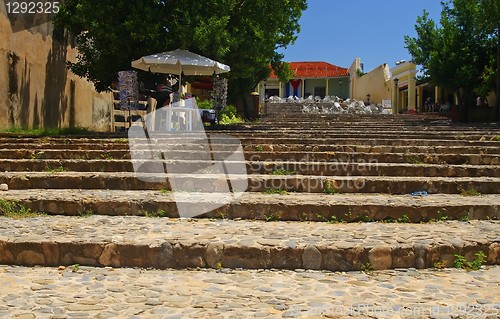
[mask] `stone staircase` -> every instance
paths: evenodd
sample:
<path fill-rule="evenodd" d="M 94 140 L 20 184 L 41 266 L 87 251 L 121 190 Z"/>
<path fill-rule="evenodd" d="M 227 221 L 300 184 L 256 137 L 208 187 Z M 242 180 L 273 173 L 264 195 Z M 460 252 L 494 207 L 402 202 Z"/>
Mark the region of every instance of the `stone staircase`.
<path fill-rule="evenodd" d="M 215 193 L 217 183 L 226 183 L 226 175 L 212 172 L 198 176 L 200 181 L 212 180 L 214 187 L 193 192 L 173 192 L 168 181 L 147 182 L 139 180 L 134 172 L 127 139 L 117 134 L 89 136 L 43 137 L 0 136 L 0 182 L 8 184 L 9 190 L 0 193 L 4 212 L 6 205 L 47 214 L 23 219 L 2 218 L 0 229 L 0 264 L 48 266 L 72 265 L 124 267 L 244 269 L 302 269 L 344 271 L 413 268 L 452 267 L 457 254 L 471 260 L 479 252 L 484 252 L 486 264 L 500 264 L 500 127 L 496 125 L 469 126 L 451 124 L 446 118 L 423 116 L 350 116 L 287 114 L 271 114 L 259 122 L 208 132 L 212 134 L 223 133 L 237 138 L 242 142 L 248 175 L 235 176 L 248 182 L 248 191 L 227 205 L 229 194 Z M 191 168 L 207 169 L 209 163 L 200 155 L 206 150 L 196 145 L 187 146 L 173 137 L 158 137 L 157 142 L 168 145 L 171 162 L 188 163 Z M 220 207 L 192 218 L 179 218 L 176 202 L 205 201 Z M 232 147 L 221 139 L 217 156 L 229 155 Z"/>
<path fill-rule="evenodd" d="M 331 116 L 274 113 L 258 122 L 208 133 L 236 136 L 243 145 L 247 175 L 231 176 L 232 180 L 248 180 L 248 190 L 230 204 L 231 194 L 214 192 L 227 177 L 209 169 L 195 177 L 194 192 L 173 192 L 169 181 L 143 182 L 134 174 L 127 138 L 119 134 L 55 137 L 0 135 L 0 183 L 9 184 L 9 191 L 0 191 L 0 226 L 0 318 L 372 318 L 500 318 L 500 298 L 498 294 L 500 263 L 499 127 L 494 125 L 473 126 L 453 125 L 444 118 L 419 116 Z M 205 159 L 207 149 L 169 136 L 157 137 L 156 143 L 168 146 L 169 163 L 203 171 L 214 163 Z M 212 205 L 215 209 L 192 218 L 179 218 L 178 205 L 199 202 Z M 218 138 L 214 158 L 229 156 L 235 145 Z M 471 264 L 490 264 L 479 270 L 454 269 L 461 255 Z M 187 173 L 181 170 L 176 179 Z"/>

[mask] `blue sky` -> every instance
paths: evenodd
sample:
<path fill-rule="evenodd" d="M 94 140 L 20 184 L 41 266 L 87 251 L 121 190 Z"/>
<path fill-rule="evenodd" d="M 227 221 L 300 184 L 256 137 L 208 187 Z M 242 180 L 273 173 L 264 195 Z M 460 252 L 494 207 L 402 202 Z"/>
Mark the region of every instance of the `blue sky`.
<path fill-rule="evenodd" d="M 416 36 L 415 27 L 417 17 L 422 15 L 424 8 L 428 11 L 432 19 L 439 23 L 441 8 L 440 0 L 308 0 L 308 9 L 304 11 L 300 21 L 301 31 L 295 44 L 290 46 L 285 50 L 280 50 L 285 56 L 284 60 L 289 62 L 296 61 L 325 61 L 339 66 L 348 68 L 357 56 L 364 64 L 364 71 L 368 72 L 385 62 L 392 68 L 398 60 L 410 60 L 411 56 L 405 48 L 404 35 Z"/>

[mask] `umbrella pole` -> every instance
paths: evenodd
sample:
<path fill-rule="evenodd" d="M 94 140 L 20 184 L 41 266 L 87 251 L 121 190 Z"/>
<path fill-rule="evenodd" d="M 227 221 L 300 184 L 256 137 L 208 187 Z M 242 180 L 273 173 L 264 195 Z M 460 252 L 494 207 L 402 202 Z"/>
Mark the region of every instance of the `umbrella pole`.
<path fill-rule="evenodd" d="M 180 68 L 179 69 L 179 85 L 178 92 L 179 94 L 182 93 L 182 88 L 181 90 L 182 84 L 182 66 L 183 65 L 179 64 Z"/>

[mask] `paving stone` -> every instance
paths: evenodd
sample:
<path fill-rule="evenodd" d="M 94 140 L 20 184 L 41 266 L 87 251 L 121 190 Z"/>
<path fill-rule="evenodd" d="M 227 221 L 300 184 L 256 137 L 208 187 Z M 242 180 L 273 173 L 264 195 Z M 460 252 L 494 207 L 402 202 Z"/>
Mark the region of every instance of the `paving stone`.
<path fill-rule="evenodd" d="M 141 318 L 145 317 L 234 318 L 267 317 L 387 318 L 377 310 L 392 309 L 399 318 L 403 310 L 423 310 L 414 317 L 450 318 L 448 306 L 467 305 L 480 309 L 480 315 L 498 316 L 498 266 L 486 266 L 477 271 L 423 269 L 445 260 L 450 267 L 456 253 L 471 258 L 479 249 L 485 253 L 489 264 L 500 264 L 499 222 L 487 220 L 499 218 L 500 144 L 492 139 L 500 133 L 499 125 L 479 126 L 453 125 L 445 118 L 425 115 L 380 117 L 312 115 L 292 112 L 298 105 L 289 105 L 287 110 L 254 123 L 234 128 L 229 132 L 243 143 L 247 169 L 252 169 L 249 190 L 236 200 L 194 220 L 177 220 L 174 194 L 161 192 L 167 185 L 140 182 L 133 173 L 127 142 L 118 143 L 103 135 L 83 138 L 41 138 L 0 136 L 0 184 L 8 183 L 8 190 L 0 192 L 4 200 L 18 200 L 32 210 L 64 215 L 79 215 L 83 212 L 94 212 L 85 218 L 55 216 L 16 220 L 0 218 L 0 264 L 46 265 L 52 268 L 0 266 L 0 280 L 5 288 L 0 293 L 0 316 L 9 318 L 18 316 L 80 318 Z M 200 166 L 200 150 L 170 138 L 159 137 L 157 143 L 169 143 L 171 155 Z M 182 195 L 185 202 L 197 200 L 223 204 L 232 194 L 198 193 Z M 269 184 L 295 191 L 286 195 L 261 193 Z M 146 212 L 164 211 L 170 218 L 131 217 Z M 384 219 L 410 221 L 416 224 L 365 223 Z M 338 194 L 324 194 L 326 179 L 332 180 Z M 269 173 L 280 167 L 297 173 L 280 176 Z M 369 263 L 375 269 L 398 268 L 364 273 L 357 271 Z M 460 189 L 481 192 L 482 196 L 462 196 Z M 456 220 L 429 224 L 416 223 L 433 219 Z M 64 166 L 64 172 L 48 172 L 47 167 Z M 412 191 L 428 191 L 428 196 L 411 196 Z M 79 271 L 63 267 L 73 264 L 81 264 Z M 92 268 L 86 266 L 125 267 L 120 269 Z M 343 220 L 364 222 L 353 224 L 337 223 Z M 343 272 L 310 271 L 314 269 L 339 270 Z M 262 222 L 268 218 L 284 222 Z M 227 220 L 206 220 L 221 217 Z"/>
<path fill-rule="evenodd" d="M 54 216 L 48 218 L 37 218 L 34 225 L 31 219 L 16 220 L 1 218 L 3 227 L 0 231 L 0 241 L 4 250 L 14 255 L 25 252 L 16 242 L 25 242 L 28 251 L 39 244 L 35 241 L 30 243 L 30 229 L 39 228 L 44 229 L 44 240 L 71 249 L 91 248 L 100 243 L 113 241 L 99 257 L 100 250 L 88 249 L 87 254 L 96 254 L 92 260 L 102 260 L 106 266 L 109 261 L 118 266 L 134 265 L 140 253 L 155 258 L 141 260 L 141 265 L 148 267 L 196 267 L 203 266 L 206 260 L 212 263 L 211 267 L 250 268 L 297 268 L 301 262 L 310 269 L 356 270 L 369 261 L 375 269 L 410 267 L 426 268 L 445 258 L 462 252 L 451 243 L 460 237 L 470 259 L 476 253 L 480 242 L 489 262 L 498 263 L 500 246 L 491 239 L 497 237 L 498 221 L 471 221 L 467 222 L 451 221 L 437 223 L 415 224 L 359 223 L 334 225 L 322 223 L 283 223 L 279 222 L 265 223 L 249 221 L 174 220 L 170 219 L 168 224 L 147 217 L 115 217 L 111 220 L 102 216 L 93 216 L 82 219 L 74 217 Z M 241 245 L 233 246 L 229 243 L 235 238 L 251 235 L 266 240 L 274 236 L 275 228 L 283 226 L 281 233 L 297 243 L 295 249 L 285 246 L 287 242 L 273 242 L 276 246 L 258 245 L 247 246 Z M 375 242 L 372 237 L 354 239 L 349 242 L 344 242 L 345 234 L 360 232 L 388 233 L 392 236 L 382 236 Z M 226 235 L 207 241 L 201 240 L 194 245 L 191 239 L 197 234 L 209 233 L 214 234 L 219 232 Z M 80 276 L 77 272 L 62 272 L 62 276 L 69 278 L 77 276 L 80 281 L 89 282 L 89 278 Z M 71 235 L 57 232 L 57 225 L 63 224 L 72 230 Z M 326 240 L 322 236 L 300 237 L 300 234 L 309 232 L 329 234 Z M 50 285 L 32 285 L 34 290 L 50 289 Z M 129 234 L 127 239 L 115 235 L 122 232 Z M 7 236 L 16 240 L 2 241 Z M 57 260 L 46 264 L 60 264 Z M 89 260 L 89 265 L 94 266 L 94 262 Z M 303 256 L 297 257 L 294 252 Z M 113 287 L 120 290 L 124 287 Z M 94 230 L 89 234 L 88 229 Z"/>
<path fill-rule="evenodd" d="M 316 247 L 312 245 L 308 245 L 304 250 L 302 254 L 302 262 L 305 269 L 321 269 L 322 257 L 321 253 L 319 251 Z"/>
<path fill-rule="evenodd" d="M 467 303 L 479 309 L 495 311 L 500 310 L 500 304 L 494 304 L 498 297 L 494 288 L 499 285 L 500 270 L 498 266 L 489 266 L 480 271 L 470 272 L 455 269 L 431 270 L 416 270 L 411 274 L 407 271 L 376 271 L 368 275 L 361 272 L 340 273 L 336 272 L 304 273 L 297 273 L 293 271 L 272 271 L 242 270 L 229 273 L 220 273 L 213 270 L 145 270 L 128 268 L 108 270 L 117 280 L 102 280 L 105 286 L 113 287 L 118 282 L 122 282 L 127 291 L 109 291 L 107 298 L 103 298 L 98 305 L 93 299 L 83 299 L 84 304 L 66 303 L 74 298 L 64 298 L 69 287 L 74 291 L 83 288 L 85 283 L 78 277 L 72 277 L 69 283 L 59 284 L 59 271 L 53 268 L 29 268 L 6 266 L 0 266 L 0 279 L 3 283 L 9 278 L 28 278 L 23 284 L 19 283 L 9 291 L 0 292 L 0 300 L 13 293 L 30 304 L 41 298 L 24 298 L 33 282 L 52 274 L 56 286 L 45 299 L 61 305 L 62 313 L 55 313 L 59 316 L 77 317 L 85 315 L 89 317 L 105 317 L 111 313 L 117 316 L 134 311 L 144 311 L 140 316 L 154 313 L 162 315 L 163 301 L 180 302 L 183 307 L 178 309 L 182 311 L 201 307 L 220 315 L 232 310 L 240 314 L 243 308 L 245 311 L 264 312 L 259 299 L 260 294 L 269 294 L 261 289 L 263 282 L 283 284 L 279 286 L 274 286 L 270 296 L 286 297 L 286 299 L 265 299 L 276 312 L 273 316 L 281 317 L 296 314 L 312 315 L 321 312 L 326 314 L 336 308 L 331 303 L 333 297 L 348 310 L 357 308 L 357 299 L 362 297 L 365 312 L 373 311 L 382 305 L 389 307 L 408 306 L 414 305 L 415 310 L 441 306 L 442 315 L 448 315 L 446 306 L 462 304 L 468 294 L 474 294 L 475 299 Z M 162 301 L 151 299 L 127 299 L 129 291 L 140 290 L 145 283 L 163 291 Z M 102 269 L 82 266 L 80 276 L 87 274 L 92 278 L 102 273 Z M 212 283 L 218 290 L 206 291 L 203 284 L 209 277 L 220 283 Z M 393 295 L 385 293 L 391 287 L 400 292 L 404 290 L 412 292 L 406 297 L 398 292 L 396 300 Z M 230 303 L 224 294 L 232 290 L 241 291 L 240 297 L 233 294 Z M 175 294 L 189 288 L 189 296 Z M 44 313 L 46 308 L 39 308 L 39 313 L 33 312 L 37 317 Z M 470 286 L 469 281 L 477 282 L 478 286 Z M 297 275 L 309 275 L 298 280 Z M 430 288 L 436 291 L 429 297 Z M 112 313 L 102 308 L 113 308 Z M 151 308 L 142 308 L 147 302 Z M 318 278 L 329 280 L 321 283 Z M 316 292 L 310 293 L 313 286 Z M 345 316 L 355 318 L 354 314 Z M 117 300 L 124 303 L 116 304 Z M 439 297 L 439 303 L 435 298 Z"/>

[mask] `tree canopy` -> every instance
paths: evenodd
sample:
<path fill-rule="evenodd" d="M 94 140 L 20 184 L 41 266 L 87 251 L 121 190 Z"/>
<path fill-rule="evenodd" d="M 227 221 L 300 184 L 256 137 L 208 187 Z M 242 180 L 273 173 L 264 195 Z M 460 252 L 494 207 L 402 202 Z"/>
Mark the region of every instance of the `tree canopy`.
<path fill-rule="evenodd" d="M 423 15 L 418 17 L 416 26 L 417 38 L 406 36 L 405 43 L 415 63 L 421 65 L 423 75 L 429 79 L 431 83 L 452 91 L 458 95 L 460 104 L 465 107 L 470 104 L 475 95 L 485 96 L 495 88 L 499 60 L 497 46 L 499 42 L 500 10 L 500 0 L 454 0 L 442 2 L 442 11 L 439 25 L 430 18 L 424 9 Z"/>
<path fill-rule="evenodd" d="M 299 20 L 303 10 L 307 8 L 306 0 L 136 0 L 96 1 L 92 0 L 66 0 L 55 20 L 56 25 L 69 31 L 73 36 L 79 53 L 77 61 L 68 65 L 73 72 L 92 81 L 98 91 L 106 90 L 116 78 L 116 72 L 130 68 L 131 61 L 146 55 L 181 48 L 206 56 L 231 66 L 231 71 L 228 75 L 230 93 L 235 96 L 250 92 L 257 83 L 269 75 L 271 65 L 280 77 L 286 80 L 292 76 L 289 66 L 281 61 L 283 56 L 277 53 L 277 49 L 293 43 L 300 29 Z"/>

